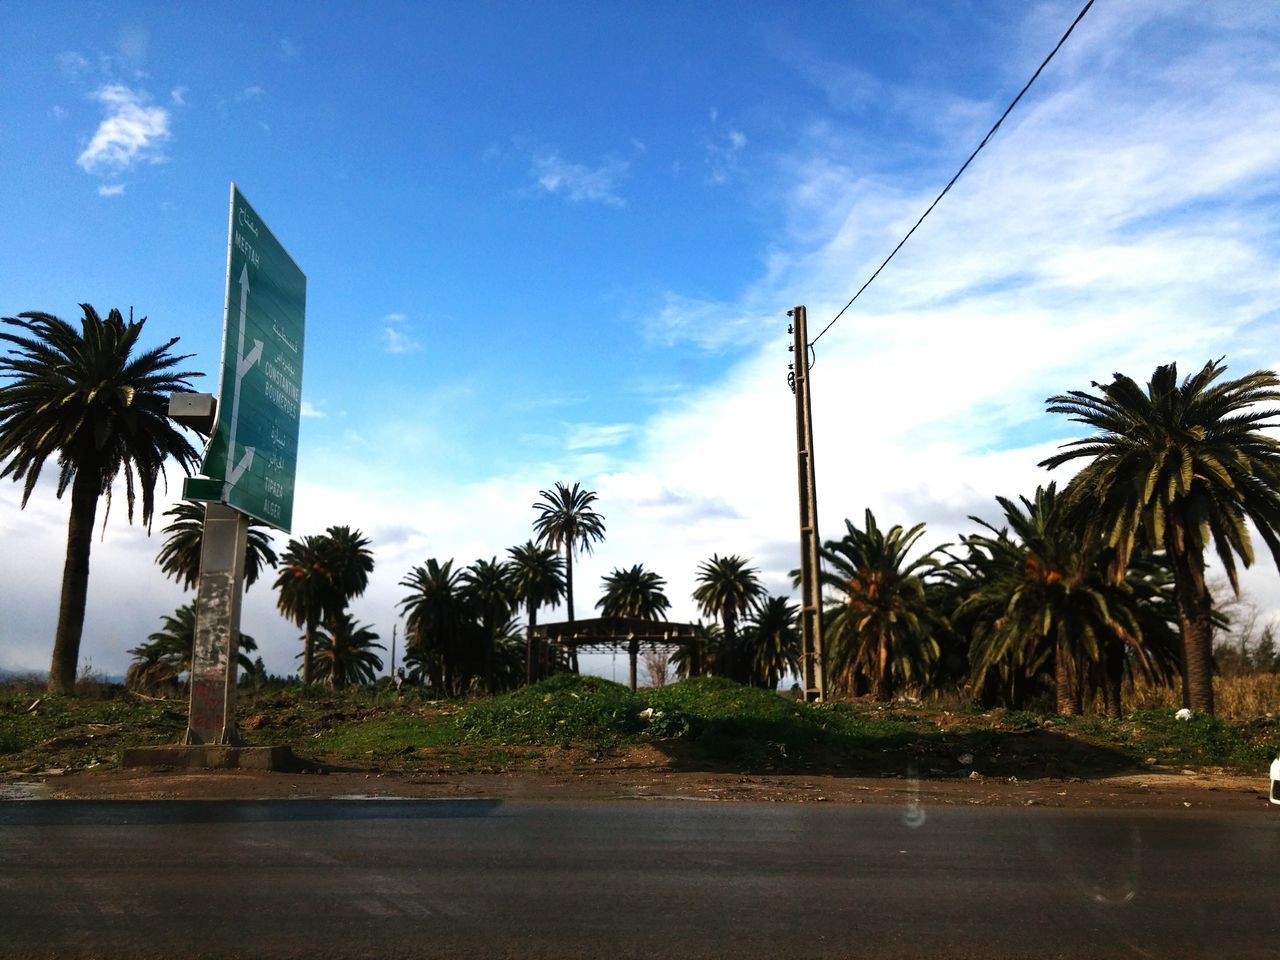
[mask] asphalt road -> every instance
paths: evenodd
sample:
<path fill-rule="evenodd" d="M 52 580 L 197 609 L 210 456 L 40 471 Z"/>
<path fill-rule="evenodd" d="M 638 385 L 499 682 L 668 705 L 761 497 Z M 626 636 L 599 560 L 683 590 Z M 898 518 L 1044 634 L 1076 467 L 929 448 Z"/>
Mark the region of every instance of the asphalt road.
<path fill-rule="evenodd" d="M 1280 812 L 1222 813 L 663 802 L 512 802 L 454 801 L 83 802 L 41 801 L 0 803 L 0 956 L 115 957 L 611 957 L 1090 957 L 1280 957 Z"/>

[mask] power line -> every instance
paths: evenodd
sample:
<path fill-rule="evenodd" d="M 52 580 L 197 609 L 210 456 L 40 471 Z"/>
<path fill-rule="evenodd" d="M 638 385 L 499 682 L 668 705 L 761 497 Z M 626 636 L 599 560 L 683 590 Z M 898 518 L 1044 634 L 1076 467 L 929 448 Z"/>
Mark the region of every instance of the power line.
<path fill-rule="evenodd" d="M 916 222 L 848 302 L 810 343 L 814 344 L 835 324 L 877 277 L 909 239 L 961 176 L 978 154 L 987 144 L 1005 120 L 1037 79 L 1093 5 L 1094 0 L 1088 0 L 1057 43 L 968 158 Z"/>

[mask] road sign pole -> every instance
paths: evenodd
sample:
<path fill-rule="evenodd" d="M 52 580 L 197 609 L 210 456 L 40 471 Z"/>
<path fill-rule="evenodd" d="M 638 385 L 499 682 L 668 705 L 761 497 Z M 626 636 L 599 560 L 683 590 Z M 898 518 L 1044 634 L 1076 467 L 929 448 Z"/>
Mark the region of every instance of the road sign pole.
<path fill-rule="evenodd" d="M 219 503 L 207 503 L 203 530 L 195 634 L 191 670 L 191 695 L 189 721 L 185 742 L 189 744 L 234 744 L 238 742 L 235 720 L 235 708 L 240 619 L 249 518 L 238 511 Z"/>
<path fill-rule="evenodd" d="M 231 186 L 220 386 L 218 396 L 171 397 L 170 415 L 202 432 L 212 430 L 199 476 L 184 479 L 183 498 L 205 504 L 195 631 L 190 672 L 190 712 L 185 744 L 217 747 L 238 745 L 235 717 L 237 666 L 248 529 L 251 518 L 287 533 L 291 530 L 299 427 L 305 322 L 306 277 L 233 182 Z M 222 750 L 189 751 L 193 759 Z"/>

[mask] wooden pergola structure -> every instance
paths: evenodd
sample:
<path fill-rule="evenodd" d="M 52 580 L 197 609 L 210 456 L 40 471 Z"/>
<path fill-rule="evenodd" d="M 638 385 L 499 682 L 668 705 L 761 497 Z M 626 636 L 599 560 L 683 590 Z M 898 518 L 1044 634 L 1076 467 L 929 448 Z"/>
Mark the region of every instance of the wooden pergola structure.
<path fill-rule="evenodd" d="M 634 691 L 637 686 L 637 659 L 641 645 L 651 648 L 680 646 L 698 636 L 699 625 L 623 617 L 605 617 L 535 625 L 529 629 L 530 640 L 551 643 L 569 650 L 586 650 L 596 652 L 613 652 L 624 647 L 629 657 L 629 686 Z"/>

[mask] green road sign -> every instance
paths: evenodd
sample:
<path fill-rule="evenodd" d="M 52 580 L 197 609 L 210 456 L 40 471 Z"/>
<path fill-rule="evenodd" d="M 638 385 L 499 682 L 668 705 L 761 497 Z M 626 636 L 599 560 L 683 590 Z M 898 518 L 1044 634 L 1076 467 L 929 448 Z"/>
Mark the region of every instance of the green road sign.
<path fill-rule="evenodd" d="M 216 500 L 287 533 L 291 528 L 302 384 L 306 277 L 233 183 L 231 187 L 231 207 L 222 371 L 216 425 L 204 458 L 202 473 L 210 481 L 190 480 L 185 494 L 189 499 Z"/>

